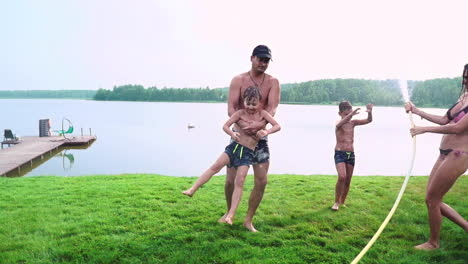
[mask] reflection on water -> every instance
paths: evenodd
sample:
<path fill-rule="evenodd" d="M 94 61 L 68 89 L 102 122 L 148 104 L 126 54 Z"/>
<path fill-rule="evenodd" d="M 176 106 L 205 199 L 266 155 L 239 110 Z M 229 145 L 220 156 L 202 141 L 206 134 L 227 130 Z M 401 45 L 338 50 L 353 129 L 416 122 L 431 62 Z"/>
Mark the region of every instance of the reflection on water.
<path fill-rule="evenodd" d="M 62 168 L 64 172 L 70 171 L 74 165 L 75 161 L 74 151 L 78 150 L 82 150 L 86 149 L 90 147 L 94 141 L 90 144 L 81 146 L 74 146 L 60 147 L 44 154 L 41 156 L 22 166 L 17 169 L 6 174 L 6 177 L 20 177 L 26 175 L 41 165 L 47 162 L 52 159 L 56 159 L 61 161 Z"/>
<path fill-rule="evenodd" d="M 3 109 L 17 109 L 14 115 L 3 115 L 0 129 L 11 128 L 20 136 L 37 136 L 37 124 L 39 119 L 50 118 L 53 130 L 60 128 L 64 114 L 72 121 L 76 131 L 91 129 L 99 138 L 90 149 L 70 149 L 66 152 L 56 152 L 52 157 L 60 153 L 60 157 L 36 161 L 27 168 L 22 169 L 21 175 L 30 176 L 48 175 L 67 176 L 94 175 L 107 175 L 131 173 L 151 173 L 175 176 L 198 176 L 209 167 L 224 150 L 229 141 L 228 136 L 221 129 L 227 118 L 227 103 L 167 103 L 145 102 L 105 102 L 78 100 L 33 100 L 9 99 L 0 101 Z M 339 117 L 337 105 L 288 105 L 280 104 L 276 116 L 283 130 L 268 137 L 271 156 L 269 172 L 273 174 L 316 174 L 337 175 L 333 157 L 336 140 L 334 126 Z M 373 110 L 374 120 L 370 125 L 356 127 L 354 143 L 356 157 L 355 175 L 406 175 L 412 152 L 412 140 L 409 132 L 410 122 L 402 106 L 398 107 L 383 107 L 376 105 Z M 413 175 L 428 175 L 435 160 L 439 155 L 438 150 L 441 134 L 426 134 L 418 136 L 417 150 Z M 426 109 L 429 113 L 441 115 L 445 114 L 446 109 Z M 418 118 L 414 120 L 416 125 L 435 125 Z M 368 118 L 363 111 L 354 118 Z M 224 168 L 219 174 L 225 174 Z"/>
<path fill-rule="evenodd" d="M 56 155 L 57 156 L 55 157 L 62 158 L 62 166 L 65 171 L 69 171 L 72 167 L 74 162 L 74 156 L 72 153 L 68 153 L 69 149 L 66 149 Z"/>

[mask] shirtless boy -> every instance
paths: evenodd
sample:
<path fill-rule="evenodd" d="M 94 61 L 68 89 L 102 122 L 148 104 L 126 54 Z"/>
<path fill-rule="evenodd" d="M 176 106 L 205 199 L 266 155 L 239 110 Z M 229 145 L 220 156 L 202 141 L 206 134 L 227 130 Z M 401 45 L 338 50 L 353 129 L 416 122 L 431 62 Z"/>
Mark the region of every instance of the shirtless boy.
<path fill-rule="evenodd" d="M 336 132 L 336 143 L 334 156 L 336 168 L 338 175 L 338 180 L 335 189 L 335 203 L 331 208 L 332 210 L 337 211 L 340 205 L 344 205 L 350 186 L 351 178 L 353 173 L 355 161 L 354 148 L 353 144 L 354 140 L 354 127 L 360 125 L 364 125 L 372 122 L 372 104 L 368 104 L 366 105 L 368 115 L 367 119 L 357 120 L 351 120 L 353 116 L 359 114 L 360 108 L 352 109 L 351 103 L 347 101 L 344 101 L 339 104 L 339 115 L 341 116 L 341 120 L 336 125 L 335 134 Z"/>

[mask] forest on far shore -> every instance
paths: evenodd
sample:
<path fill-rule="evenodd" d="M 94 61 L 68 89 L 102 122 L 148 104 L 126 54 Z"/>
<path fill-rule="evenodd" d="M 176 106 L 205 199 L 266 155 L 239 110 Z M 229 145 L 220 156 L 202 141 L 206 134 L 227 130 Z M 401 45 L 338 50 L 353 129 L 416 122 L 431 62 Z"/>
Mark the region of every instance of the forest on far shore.
<path fill-rule="evenodd" d="M 390 106 L 404 104 L 398 80 L 332 79 L 325 79 L 298 83 L 281 84 L 281 103 L 302 104 L 334 104 L 346 99 L 354 104 L 361 104 L 372 103 L 376 105 Z M 145 88 L 141 85 L 116 86 L 111 90 L 99 89 L 93 99 L 98 100 L 139 101 L 170 102 L 227 102 L 228 88 L 213 89 L 205 88 L 167 88 L 159 89 L 155 87 Z M 442 78 L 423 81 L 408 81 L 408 88 L 411 100 L 417 105 L 423 107 L 448 107 L 456 101 L 461 89 L 461 78 Z"/>
<path fill-rule="evenodd" d="M 354 104 L 362 104 L 371 103 L 382 106 L 394 106 L 404 104 L 398 81 L 394 79 L 382 80 L 350 79 L 324 79 L 305 82 L 281 84 L 281 103 L 300 104 L 335 104 L 343 100 L 347 100 Z M 34 99 L 48 98 L 55 99 L 85 99 L 105 101 L 139 101 L 162 102 L 227 102 L 228 87 L 212 89 L 207 88 L 164 88 L 150 87 L 146 88 L 141 85 L 129 85 L 114 86 L 112 90 L 101 89 L 97 90 L 32 90 L 0 91 L 0 99 L 15 99 L 19 98 Z M 461 86 L 461 77 L 456 78 L 442 78 L 423 81 L 408 81 L 408 88 L 411 100 L 420 107 L 449 107 L 455 102 L 460 94 Z"/>

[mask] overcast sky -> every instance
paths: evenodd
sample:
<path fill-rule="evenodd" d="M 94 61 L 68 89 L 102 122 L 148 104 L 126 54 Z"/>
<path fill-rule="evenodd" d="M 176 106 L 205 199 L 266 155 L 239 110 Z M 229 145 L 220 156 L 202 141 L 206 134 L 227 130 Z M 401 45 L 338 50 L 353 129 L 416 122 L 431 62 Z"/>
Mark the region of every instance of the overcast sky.
<path fill-rule="evenodd" d="M 266 44 L 271 48 L 273 56 L 268 72 L 278 78 L 281 83 L 299 82 L 327 78 L 357 78 L 374 79 L 403 78 L 415 80 L 461 76 L 463 66 L 468 62 L 468 1 L 464 0 L 395 0 L 389 1 L 367 0 L 281 1 L 161 0 L 12 0 L 3 2 L 0 9 L 0 90 L 51 89 L 111 89 L 114 85 L 133 84 L 162 87 L 227 87 L 234 75 L 249 70 L 251 50 L 258 44 Z"/>

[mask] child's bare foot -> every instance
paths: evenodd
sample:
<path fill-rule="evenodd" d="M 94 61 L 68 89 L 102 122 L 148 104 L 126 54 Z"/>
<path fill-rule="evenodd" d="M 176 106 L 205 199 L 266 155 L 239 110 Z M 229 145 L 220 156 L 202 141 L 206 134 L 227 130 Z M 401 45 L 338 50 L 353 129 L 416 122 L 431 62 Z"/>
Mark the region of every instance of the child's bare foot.
<path fill-rule="evenodd" d="M 184 191 L 181 193 L 190 197 L 192 197 L 194 193 L 195 192 L 190 189 Z"/>
<path fill-rule="evenodd" d="M 226 223 L 230 225 L 234 224 L 233 223 L 232 217 L 228 216 L 226 216 L 223 220 L 221 219 L 218 221 L 221 223 Z"/>
<path fill-rule="evenodd" d="M 223 215 L 218 221 L 220 223 L 225 223 L 225 219 L 227 215 L 227 213 Z"/>
<path fill-rule="evenodd" d="M 251 222 L 250 223 L 246 223 L 245 221 L 244 225 L 249 231 L 254 232 L 258 232 L 258 230 L 256 230 Z"/>
<path fill-rule="evenodd" d="M 336 203 L 330 208 L 334 211 L 338 211 L 339 207 L 340 204 L 338 203 Z"/>
<path fill-rule="evenodd" d="M 414 248 L 420 250 L 425 250 L 427 251 L 434 250 L 439 248 L 439 245 L 432 244 L 432 243 L 428 241 L 428 242 L 415 246 Z"/>

